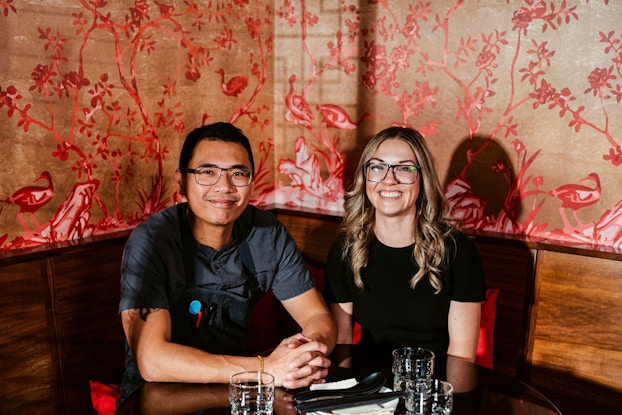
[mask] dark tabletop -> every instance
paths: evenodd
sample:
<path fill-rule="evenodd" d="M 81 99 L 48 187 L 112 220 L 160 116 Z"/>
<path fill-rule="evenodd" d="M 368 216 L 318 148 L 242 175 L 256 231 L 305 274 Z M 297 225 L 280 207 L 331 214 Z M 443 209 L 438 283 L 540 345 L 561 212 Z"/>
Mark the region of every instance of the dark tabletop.
<path fill-rule="evenodd" d="M 561 414 L 549 400 L 535 389 L 515 379 L 500 373 L 457 358 L 443 357 L 442 361 L 437 356 L 434 377 L 447 380 L 454 386 L 454 402 L 452 415 L 557 415 Z M 117 412 L 117 415 L 141 415 L 230 414 L 227 384 L 199 384 L 148 383 L 127 399 Z M 378 371 L 384 373 L 387 379 L 386 387 L 392 387 L 391 360 L 390 353 L 362 351 L 355 346 L 338 345 L 332 356 L 332 365 L 328 381 L 334 381 L 353 377 L 359 380 L 369 374 Z M 276 387 L 274 406 L 274 414 L 279 415 L 296 415 L 295 407 L 291 397 L 293 392 Z M 403 405 L 400 401 L 396 414 L 404 413 Z"/>

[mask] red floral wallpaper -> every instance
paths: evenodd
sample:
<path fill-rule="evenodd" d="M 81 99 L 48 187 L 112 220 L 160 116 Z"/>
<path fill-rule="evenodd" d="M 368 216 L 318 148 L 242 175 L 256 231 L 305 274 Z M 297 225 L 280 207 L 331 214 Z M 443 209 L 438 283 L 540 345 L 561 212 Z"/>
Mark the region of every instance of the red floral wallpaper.
<path fill-rule="evenodd" d="M 345 188 L 360 151 L 372 134 L 391 124 L 409 125 L 423 132 L 435 156 L 455 216 L 461 217 L 467 227 L 504 233 L 622 248 L 621 138 L 622 60 L 621 3 L 602 0 L 365 1 L 151 1 L 91 0 L 62 2 L 0 0 L 0 49 L 4 58 L 0 75 L 0 133 L 4 160 L 0 168 L 0 249 L 12 249 L 130 228 L 152 213 L 179 200 L 171 184 L 179 150 L 186 132 L 200 124 L 227 119 L 242 128 L 253 141 L 258 165 L 255 204 L 275 203 L 340 212 Z"/>

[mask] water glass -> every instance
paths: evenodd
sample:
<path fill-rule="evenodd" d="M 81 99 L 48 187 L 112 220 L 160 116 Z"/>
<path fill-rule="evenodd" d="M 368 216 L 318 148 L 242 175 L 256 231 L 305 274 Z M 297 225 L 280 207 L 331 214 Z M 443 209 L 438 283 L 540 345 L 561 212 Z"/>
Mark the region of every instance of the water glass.
<path fill-rule="evenodd" d="M 428 382 L 424 380 L 418 380 L 406 383 L 406 390 L 408 394 L 405 399 L 405 406 L 408 412 L 415 415 L 450 415 L 453 407 L 453 387 L 449 382 L 433 379 Z"/>
<path fill-rule="evenodd" d="M 406 382 L 411 382 L 420 379 L 430 380 L 434 371 L 434 360 L 435 356 L 432 351 L 424 348 L 407 347 L 404 347 L 393 350 L 392 355 L 393 360 L 392 367 L 392 372 L 394 376 L 394 383 L 393 387 L 394 391 L 406 391 Z"/>
<path fill-rule="evenodd" d="M 231 406 L 231 415 L 271 415 L 273 411 L 274 393 L 274 379 L 273 375 L 263 372 L 255 371 L 248 371 L 235 374 L 230 377 L 229 386 L 229 399 Z"/>
<path fill-rule="evenodd" d="M 427 402 L 426 406 L 430 409 L 427 413 L 431 415 L 450 415 L 453 408 L 453 386 L 448 382 L 434 379 L 431 384 L 431 388 L 427 398 Z"/>
<path fill-rule="evenodd" d="M 419 379 L 417 380 L 405 382 L 405 389 L 408 393 L 405 398 L 405 406 L 408 412 L 408 413 L 416 415 L 426 415 L 427 407 L 427 400 L 429 393 L 428 389 L 431 388 L 431 380 L 423 379 Z"/>

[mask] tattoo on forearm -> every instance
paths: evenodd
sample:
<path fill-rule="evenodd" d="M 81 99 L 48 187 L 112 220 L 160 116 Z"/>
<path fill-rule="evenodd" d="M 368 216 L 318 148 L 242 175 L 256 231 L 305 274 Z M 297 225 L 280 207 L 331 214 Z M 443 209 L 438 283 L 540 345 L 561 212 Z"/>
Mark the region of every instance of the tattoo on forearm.
<path fill-rule="evenodd" d="M 149 314 L 150 314 L 153 312 L 159 310 L 156 308 L 140 308 L 139 310 L 138 308 L 139 317 L 144 321 L 146 321 Z"/>

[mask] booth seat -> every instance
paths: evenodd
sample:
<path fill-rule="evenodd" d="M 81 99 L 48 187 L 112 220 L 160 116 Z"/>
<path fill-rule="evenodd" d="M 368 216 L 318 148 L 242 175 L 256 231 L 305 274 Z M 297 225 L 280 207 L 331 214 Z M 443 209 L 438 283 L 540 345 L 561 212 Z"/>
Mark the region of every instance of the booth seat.
<path fill-rule="evenodd" d="M 279 303 L 270 291 L 258 303 L 249 324 L 249 334 L 248 339 L 253 342 L 246 345 L 253 353 L 261 353 L 275 347 L 282 339 L 298 332 L 300 328 Z M 496 303 L 499 292 L 499 289 L 487 289 L 486 299 L 482 304 L 482 311 L 476 363 L 489 368 L 493 368 L 493 346 Z M 113 415 L 115 411 L 115 404 L 119 394 L 119 387 L 115 384 L 105 384 L 92 380 L 90 381 L 92 404 L 98 415 Z M 321 293 L 324 283 L 324 269 L 308 261 L 307 265 L 318 287 Z M 353 335 L 355 344 L 360 341 L 361 327 L 356 322 Z"/>
<path fill-rule="evenodd" d="M 300 328 L 276 299 L 270 290 L 257 304 L 249 323 L 249 331 L 247 349 L 254 353 L 260 354 L 272 349 L 284 338 L 299 332 Z M 119 385 L 100 382 L 92 379 L 90 383 L 91 399 L 93 407 L 98 415 L 113 415 L 115 411 L 116 401 L 119 396 Z M 318 266 L 308 263 L 309 269 L 320 292 L 323 288 L 324 270 Z"/>

